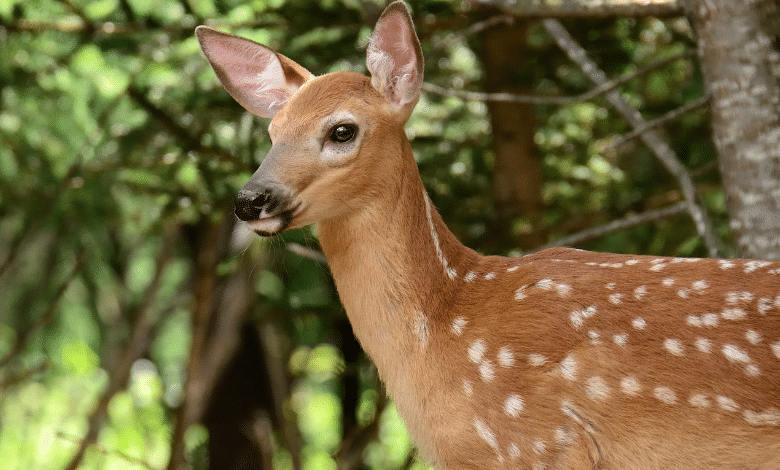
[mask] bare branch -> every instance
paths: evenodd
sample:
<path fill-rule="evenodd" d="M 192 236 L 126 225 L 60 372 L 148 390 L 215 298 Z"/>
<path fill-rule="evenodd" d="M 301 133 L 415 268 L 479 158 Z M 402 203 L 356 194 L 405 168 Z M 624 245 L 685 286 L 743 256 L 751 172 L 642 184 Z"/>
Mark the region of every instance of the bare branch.
<path fill-rule="evenodd" d="M 673 149 L 655 133 L 645 132 L 639 136 L 677 181 L 682 190 L 688 209 L 699 234 L 703 239 L 708 250 L 710 256 L 717 257 L 719 253 L 726 253 L 722 242 L 717 236 L 711 222 L 704 211 L 696 201 L 695 189 L 690 174 L 677 157 Z M 543 26 L 569 57 L 573 61 L 597 84 L 602 84 L 608 81 L 606 74 L 591 60 L 587 56 L 586 52 L 569 34 L 559 21 L 551 19 L 542 20 Z M 606 94 L 607 99 L 624 119 L 635 129 L 644 126 L 646 122 L 639 112 L 624 100 L 620 93 L 612 91 Z"/>
<path fill-rule="evenodd" d="M 290 242 L 285 244 L 285 248 L 290 252 L 306 258 L 308 258 L 322 264 L 327 265 L 327 260 L 324 254 L 319 251 L 302 245 L 294 242 Z"/>
<path fill-rule="evenodd" d="M 667 17 L 684 15 L 680 0 L 653 0 L 640 2 L 633 0 L 540 0 L 531 1 L 521 0 L 474 0 L 477 4 L 496 8 L 513 15 L 521 17 L 549 17 L 561 18 L 565 17 L 590 18 L 621 17 Z"/>
<path fill-rule="evenodd" d="M 51 364 L 50 360 L 47 359 L 42 361 L 34 367 L 25 370 L 9 377 L 5 377 L 0 383 L 0 394 L 5 394 L 6 390 L 18 384 L 25 382 L 35 375 L 44 372 Z"/>
<path fill-rule="evenodd" d="M 152 103 L 143 93 L 131 86 L 128 89 L 128 95 L 155 119 L 161 123 L 169 132 L 182 141 L 183 145 L 192 150 L 206 154 L 215 156 L 221 160 L 229 162 L 239 167 L 245 167 L 246 163 L 241 161 L 223 149 L 205 145 L 201 141 L 200 136 L 191 135 L 187 129 L 180 125 L 170 116 L 163 110 Z"/>
<path fill-rule="evenodd" d="M 600 83 L 595 88 L 579 95 L 557 97 L 553 96 L 526 95 L 507 93 L 483 93 L 448 89 L 424 82 L 422 88 L 429 92 L 440 95 L 475 101 L 508 102 L 514 103 L 529 104 L 568 105 L 574 103 L 591 99 L 611 91 L 620 86 L 638 77 L 665 66 L 678 60 L 687 59 L 695 55 L 695 51 L 691 50 L 650 64 L 618 78 Z"/>
<path fill-rule="evenodd" d="M 451 33 L 455 37 L 464 37 L 476 34 L 497 25 L 503 24 L 510 25 L 514 23 L 515 19 L 512 15 L 496 15 L 481 21 L 475 23 L 458 31 Z"/>
<path fill-rule="evenodd" d="M 695 101 L 690 102 L 676 109 L 671 111 L 652 121 L 647 122 L 628 133 L 622 136 L 612 143 L 606 150 L 612 150 L 621 146 L 631 140 L 652 129 L 662 126 L 671 121 L 683 115 L 692 111 L 706 106 L 709 102 L 710 97 L 707 95 Z"/>
<path fill-rule="evenodd" d="M 50 301 L 44 314 L 29 328 L 20 332 L 17 336 L 15 343 L 10 350 L 0 361 L 0 368 L 4 367 L 20 353 L 25 347 L 31 335 L 36 331 L 49 324 L 53 319 L 56 312 L 56 307 L 70 284 L 84 268 L 85 260 L 83 253 L 78 256 L 74 267 L 55 293 Z"/>
<path fill-rule="evenodd" d="M 94 449 L 105 455 L 116 456 L 128 462 L 142 467 L 149 470 L 158 470 L 147 462 L 141 459 L 128 455 L 125 453 L 118 450 L 111 450 L 106 448 L 99 444 L 94 444 Z M 56 437 L 69 441 L 75 444 L 80 444 L 80 439 L 62 432 L 57 432 Z"/>
<path fill-rule="evenodd" d="M 75 470 L 79 467 L 88 447 L 96 443 L 101 426 L 108 412 L 108 406 L 112 397 L 125 386 L 129 378 L 132 365 L 146 350 L 150 343 L 152 330 L 156 326 L 158 318 L 154 317 L 152 307 L 160 287 L 163 272 L 173 255 L 179 231 L 178 225 L 171 223 L 165 228 L 162 246 L 156 260 L 154 275 L 144 294 L 144 298 L 136 317 L 131 334 L 126 343 L 114 366 L 108 369 L 109 377 L 109 382 L 88 421 L 88 428 L 86 434 L 80 442 L 78 450 L 66 468 L 70 470 Z"/>
<path fill-rule="evenodd" d="M 153 31 L 180 34 L 192 34 L 193 26 L 180 22 L 159 26 L 152 27 L 140 22 L 115 23 L 111 22 L 91 22 L 73 18 L 55 21 L 45 21 L 22 19 L 1 26 L 11 32 L 26 31 L 34 33 L 52 31 L 68 33 L 75 33 L 96 32 L 102 35 L 123 35 L 141 33 Z M 259 29 L 271 27 L 280 27 L 278 22 L 259 21 L 241 22 L 233 22 L 221 20 L 208 20 L 205 24 L 220 29 L 237 29 L 242 28 Z"/>
<path fill-rule="evenodd" d="M 657 209 L 651 210 L 638 214 L 633 214 L 617 220 L 595 227 L 589 228 L 573 234 L 561 238 L 536 249 L 535 251 L 539 251 L 547 248 L 559 246 L 570 246 L 601 237 L 608 234 L 658 220 L 664 219 L 687 212 L 688 208 L 687 202 L 683 201 L 673 205 Z"/>

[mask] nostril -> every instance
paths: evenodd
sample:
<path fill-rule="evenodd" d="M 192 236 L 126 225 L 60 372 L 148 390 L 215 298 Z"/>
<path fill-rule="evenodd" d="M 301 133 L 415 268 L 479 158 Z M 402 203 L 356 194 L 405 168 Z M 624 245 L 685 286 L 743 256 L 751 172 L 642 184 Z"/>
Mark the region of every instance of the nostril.
<path fill-rule="evenodd" d="M 235 200 L 235 213 L 238 218 L 243 221 L 253 221 L 275 213 L 281 207 L 286 206 L 287 200 L 279 190 L 275 190 L 274 186 L 260 186 L 249 182 L 238 194 Z"/>
<path fill-rule="evenodd" d="M 255 191 L 242 189 L 238 194 L 235 200 L 235 206 L 234 213 L 241 221 L 249 221 L 256 220 L 260 217 L 266 196 Z"/>

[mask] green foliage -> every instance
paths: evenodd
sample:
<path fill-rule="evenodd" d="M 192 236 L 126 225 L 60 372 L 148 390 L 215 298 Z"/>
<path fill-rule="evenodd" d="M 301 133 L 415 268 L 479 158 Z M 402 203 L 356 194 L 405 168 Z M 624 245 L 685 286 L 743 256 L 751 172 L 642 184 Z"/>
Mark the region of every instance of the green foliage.
<path fill-rule="evenodd" d="M 383 1 L 79 0 L 69 2 L 11 0 L 0 3 L 0 360 L 13 353 L 0 369 L 0 460 L 6 468 L 63 469 L 74 455 L 136 329 L 148 322 L 148 346 L 132 363 L 126 379 L 108 401 L 107 412 L 80 468 L 164 468 L 168 461 L 176 414 L 187 396 L 185 378 L 196 328 L 192 320 L 202 286 L 248 279 L 250 320 L 279 329 L 290 396 L 277 406 L 299 435 L 304 469 L 333 469 L 349 424 L 366 426 L 378 419 L 378 433 L 361 455 L 367 469 L 404 469 L 412 448 L 393 405 L 385 408 L 371 371 L 339 350 L 346 337 L 337 326 L 344 317 L 326 267 L 284 249 L 289 243 L 317 247 L 311 230 L 294 231 L 270 241 L 257 239 L 231 252 L 229 234 L 208 243 L 211 226 L 230 232 L 232 200 L 269 148 L 264 122 L 245 113 L 220 87 L 193 37 L 194 26 L 206 22 L 274 47 L 317 74 L 333 70 L 365 71 L 363 47 Z M 544 210 L 537 221 L 517 215 L 508 226 L 518 234 L 540 229 L 552 237 L 678 199 L 677 187 L 646 149 L 631 142 L 629 150 L 610 148 L 617 137 L 630 129 L 598 98 L 565 106 L 538 106 L 535 139 L 542 156 Z M 488 108 L 485 104 L 424 93 L 407 129 L 426 185 L 445 220 L 466 244 L 484 252 L 515 253 L 515 243 L 491 244 L 491 226 L 498 217 L 491 195 L 494 164 Z M 683 20 L 622 20 L 573 22 L 569 27 L 611 77 L 629 72 L 692 47 L 691 33 Z M 427 0 L 413 4 L 426 58 L 426 81 L 449 88 L 479 90 L 484 79 L 479 36 L 465 37 L 453 31 L 479 19 L 460 12 L 458 2 Z M 693 64 L 680 60 L 629 82 L 618 89 L 650 119 L 702 95 L 701 76 Z M 726 234 L 724 201 L 714 173 L 705 169 L 715 160 L 703 112 L 686 116 L 661 131 L 690 168 L 705 168 L 700 179 L 703 200 Z M 528 32 L 527 68 L 521 74 L 538 94 L 577 94 L 593 86 L 555 47 L 539 27 Z M 610 251 L 701 255 L 705 252 L 689 221 L 677 219 L 602 237 L 587 247 Z M 209 428 L 195 424 L 184 433 L 184 446 L 191 468 L 208 466 Z M 270 438 L 274 469 L 294 468 L 291 448 L 277 422 Z M 356 403 L 344 403 L 343 390 L 347 381 L 361 389 Z M 208 250 L 220 251 L 213 270 L 202 263 Z M 168 256 L 165 251 L 169 227 L 180 228 Z M 215 331 L 224 317 L 208 323 Z"/>

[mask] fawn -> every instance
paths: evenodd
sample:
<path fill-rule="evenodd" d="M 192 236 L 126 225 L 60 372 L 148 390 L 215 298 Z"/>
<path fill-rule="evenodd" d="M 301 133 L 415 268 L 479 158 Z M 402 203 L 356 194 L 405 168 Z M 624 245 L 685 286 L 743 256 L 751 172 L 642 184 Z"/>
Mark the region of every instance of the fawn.
<path fill-rule="evenodd" d="M 404 2 L 390 4 L 377 22 L 367 50 L 369 77 L 347 71 L 316 77 L 295 62 L 260 44 L 202 26 L 195 31 L 202 48 L 223 86 L 249 112 L 269 119 L 272 148 L 236 199 L 235 214 L 257 233 L 266 236 L 317 222 L 318 235 L 354 332 L 375 365 L 422 455 L 438 469 L 780 469 L 780 262 L 673 258 L 593 253 L 572 249 L 550 249 L 520 258 L 482 256 L 462 245 L 447 228 L 425 192 L 403 127 L 417 103 L 423 75 L 423 58 L 412 20 Z"/>

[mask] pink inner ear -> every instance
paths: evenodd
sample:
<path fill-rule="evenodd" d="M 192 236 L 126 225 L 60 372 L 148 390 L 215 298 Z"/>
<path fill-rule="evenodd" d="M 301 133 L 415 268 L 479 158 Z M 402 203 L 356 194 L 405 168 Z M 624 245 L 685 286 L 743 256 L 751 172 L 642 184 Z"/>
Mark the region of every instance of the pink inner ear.
<path fill-rule="evenodd" d="M 416 100 L 422 79 L 420 67 L 422 62 L 419 52 L 415 33 L 405 11 L 398 9 L 391 11 L 386 11 L 378 22 L 372 35 L 367 54 L 367 66 L 372 75 L 372 84 L 387 97 L 389 101 L 398 106 L 402 106 L 409 102 Z"/>
<path fill-rule="evenodd" d="M 244 108 L 261 117 L 273 117 L 289 98 L 294 91 L 289 89 L 281 63 L 274 52 L 266 47 L 245 39 L 211 30 L 202 33 L 201 44 L 205 54 L 223 86 Z"/>

